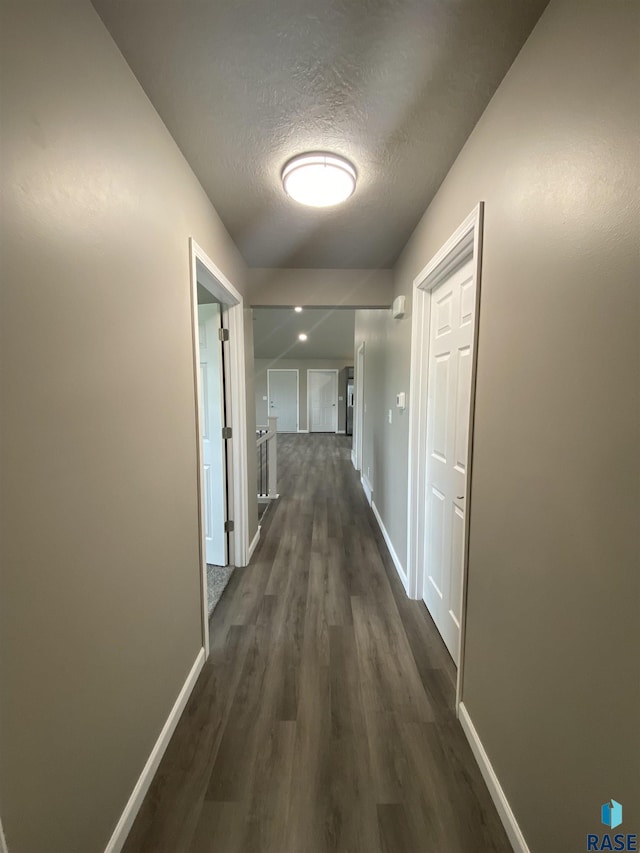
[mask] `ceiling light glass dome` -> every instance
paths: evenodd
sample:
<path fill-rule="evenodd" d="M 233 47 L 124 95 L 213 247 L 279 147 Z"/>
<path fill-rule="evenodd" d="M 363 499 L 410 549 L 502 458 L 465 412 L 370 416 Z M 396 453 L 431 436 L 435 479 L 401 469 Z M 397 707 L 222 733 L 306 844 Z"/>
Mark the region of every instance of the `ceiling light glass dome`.
<path fill-rule="evenodd" d="M 287 194 L 296 201 L 307 206 L 324 207 L 336 205 L 343 202 L 351 196 L 356 187 L 356 170 L 349 161 L 337 155 L 326 153 L 310 153 L 296 156 L 287 162 L 282 173 L 283 186 Z"/>

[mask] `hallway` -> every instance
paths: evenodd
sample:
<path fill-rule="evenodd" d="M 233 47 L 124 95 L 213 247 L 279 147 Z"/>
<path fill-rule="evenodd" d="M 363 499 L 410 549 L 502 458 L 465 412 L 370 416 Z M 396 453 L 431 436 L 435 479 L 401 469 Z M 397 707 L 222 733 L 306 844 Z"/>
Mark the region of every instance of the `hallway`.
<path fill-rule="evenodd" d="M 249 567 L 236 570 L 211 620 L 211 653 L 126 844 L 125 853 L 281 853 L 507 853 L 511 848 L 454 712 L 455 669 L 422 603 L 407 600 L 350 460 L 350 438 L 317 434 L 278 436 L 282 496 L 265 516 L 261 541 Z"/>

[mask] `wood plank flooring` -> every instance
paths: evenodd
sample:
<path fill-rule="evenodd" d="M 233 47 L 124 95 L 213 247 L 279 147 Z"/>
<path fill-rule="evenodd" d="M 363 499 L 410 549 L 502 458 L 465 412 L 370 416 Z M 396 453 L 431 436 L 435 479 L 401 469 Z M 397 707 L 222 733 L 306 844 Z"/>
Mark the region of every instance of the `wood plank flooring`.
<path fill-rule="evenodd" d="M 281 498 L 269 509 L 264 520 L 261 541 L 250 566 L 235 571 L 211 620 L 211 653 L 124 847 L 126 853 L 506 853 L 512 850 L 454 713 L 455 673 L 453 664 L 423 604 L 407 600 L 350 460 L 350 439 L 338 435 L 280 435 L 278 453 Z"/>

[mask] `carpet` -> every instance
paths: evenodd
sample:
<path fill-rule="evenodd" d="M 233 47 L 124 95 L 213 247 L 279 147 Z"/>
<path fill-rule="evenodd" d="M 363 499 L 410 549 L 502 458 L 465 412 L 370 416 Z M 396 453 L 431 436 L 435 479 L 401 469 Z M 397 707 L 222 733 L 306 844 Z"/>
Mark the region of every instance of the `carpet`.
<path fill-rule="evenodd" d="M 208 609 L 209 618 L 220 599 L 225 588 L 228 583 L 234 568 L 233 566 L 221 567 L 207 564 L 207 587 Z"/>

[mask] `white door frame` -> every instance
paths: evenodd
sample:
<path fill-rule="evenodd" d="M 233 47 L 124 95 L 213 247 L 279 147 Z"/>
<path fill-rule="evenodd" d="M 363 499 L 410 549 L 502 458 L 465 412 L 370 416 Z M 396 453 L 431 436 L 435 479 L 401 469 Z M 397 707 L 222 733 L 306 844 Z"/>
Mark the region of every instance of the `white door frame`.
<path fill-rule="evenodd" d="M 270 384 L 269 380 L 271 372 L 296 372 L 296 431 L 299 432 L 300 397 L 299 384 L 299 369 L 295 368 L 267 368 L 267 417 L 270 413 Z"/>
<path fill-rule="evenodd" d="M 311 433 L 310 422 L 310 389 L 309 374 L 314 373 L 331 373 L 335 374 L 335 428 L 334 434 L 337 434 L 338 430 L 338 415 L 339 373 L 339 369 L 319 368 L 307 369 L 307 429 L 309 433 Z M 331 434 L 330 431 L 325 434 Z"/>
<path fill-rule="evenodd" d="M 449 239 L 415 278 L 413 284 L 412 333 L 410 385 L 410 413 L 408 469 L 409 473 L 407 562 L 408 592 L 410 598 L 421 599 L 424 579 L 424 519 L 426 471 L 426 445 L 428 385 L 428 356 L 430 323 L 431 291 L 449 276 L 462 261 L 471 258 L 475 285 L 475 311 L 472 335 L 472 353 L 465 519 L 459 663 L 457 677 L 456 712 L 462 699 L 462 692 L 465 652 L 466 613 L 473 446 L 473 437 L 480 296 L 480 279 L 482 244 L 483 205 L 481 201 Z"/>
<path fill-rule="evenodd" d="M 364 383 L 365 343 L 363 340 L 357 348 L 356 353 L 354 376 L 354 412 L 352 462 L 357 471 L 362 471 L 363 455 L 364 411 Z"/>
<path fill-rule="evenodd" d="M 248 489 L 246 407 L 245 354 L 243 299 L 234 286 L 194 240 L 190 238 L 189 242 L 191 274 L 192 333 L 195 399 L 195 422 L 200 573 L 202 608 L 202 630 L 205 655 L 209 656 L 209 633 L 207 587 L 207 571 L 205 551 L 204 498 L 200 417 L 200 382 L 197 284 L 198 286 L 198 261 L 205 272 L 199 283 L 223 304 L 223 325 L 229 332 L 229 340 L 225 345 L 225 372 L 227 416 L 232 429 L 227 455 L 228 511 L 234 523 L 234 529 L 229 541 L 229 564 L 236 566 L 246 566 L 248 559 Z"/>

